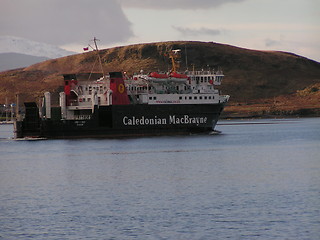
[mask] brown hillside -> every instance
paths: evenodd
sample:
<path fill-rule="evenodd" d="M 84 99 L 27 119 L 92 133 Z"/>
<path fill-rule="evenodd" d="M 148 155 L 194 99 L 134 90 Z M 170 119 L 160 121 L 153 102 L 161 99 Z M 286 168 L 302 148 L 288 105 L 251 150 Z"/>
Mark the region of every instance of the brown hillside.
<path fill-rule="evenodd" d="M 223 116 L 225 118 L 233 118 L 237 117 L 240 118 L 247 117 L 245 118 L 258 117 L 274 117 L 281 116 L 279 117 L 290 116 L 296 117 L 309 116 L 320 116 L 320 83 L 318 83 L 305 88 L 294 93 L 286 95 L 282 95 L 272 98 L 252 100 L 248 102 L 236 103 L 230 103 L 225 109 Z"/>
<path fill-rule="evenodd" d="M 158 70 L 165 71 L 170 68 L 169 59 L 164 55 L 171 49 L 182 49 L 181 69 L 186 69 L 186 59 L 185 48 L 187 51 L 188 68 L 198 70 L 203 69 L 222 68 L 226 76 L 221 87 L 223 93 L 231 95 L 232 102 L 246 102 L 262 98 L 268 99 L 283 95 L 292 94 L 307 87 L 320 82 L 320 63 L 290 53 L 259 51 L 251 50 L 210 42 L 158 42 L 160 43 L 141 44 L 105 49 L 99 51 L 103 64 L 104 71 L 126 71 L 130 73 L 137 72 L 142 69 L 146 72 Z M 96 51 L 50 60 L 25 68 L 0 73 L 0 103 L 5 101 L 6 96 L 10 101 L 14 101 L 16 92 L 25 95 L 30 99 L 38 97 L 45 91 L 56 91 L 62 84 L 62 73 L 100 72 L 100 66 L 97 60 Z"/>

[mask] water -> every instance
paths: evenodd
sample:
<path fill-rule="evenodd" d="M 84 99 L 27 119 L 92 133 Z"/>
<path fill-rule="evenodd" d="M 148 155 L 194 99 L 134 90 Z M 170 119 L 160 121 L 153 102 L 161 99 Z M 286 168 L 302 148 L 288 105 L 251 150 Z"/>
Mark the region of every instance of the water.
<path fill-rule="evenodd" d="M 115 139 L 53 140 L 33 141 L 12 141 L 12 125 L 0 125 L 0 239 L 257 239 L 320 239 L 320 118 L 304 119 L 222 121 L 217 128 L 223 134 L 210 136 L 204 135 Z"/>

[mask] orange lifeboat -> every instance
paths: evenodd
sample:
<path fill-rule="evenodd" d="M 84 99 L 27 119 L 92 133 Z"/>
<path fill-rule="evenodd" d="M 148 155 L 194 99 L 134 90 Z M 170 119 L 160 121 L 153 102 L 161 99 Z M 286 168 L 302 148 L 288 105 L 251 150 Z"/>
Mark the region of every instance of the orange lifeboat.
<path fill-rule="evenodd" d="M 187 79 L 188 78 L 187 75 L 183 74 L 180 74 L 176 72 L 172 72 L 170 75 L 170 77 L 183 79 Z"/>
<path fill-rule="evenodd" d="M 168 78 L 168 75 L 166 74 L 160 74 L 156 72 L 152 72 L 148 75 L 151 77 L 155 78 L 159 78 L 163 79 Z"/>

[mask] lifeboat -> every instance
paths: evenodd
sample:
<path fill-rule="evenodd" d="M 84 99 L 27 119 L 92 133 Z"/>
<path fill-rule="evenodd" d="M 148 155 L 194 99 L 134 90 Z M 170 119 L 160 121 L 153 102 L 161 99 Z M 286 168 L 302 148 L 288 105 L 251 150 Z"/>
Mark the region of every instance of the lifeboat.
<path fill-rule="evenodd" d="M 149 75 L 149 77 L 156 78 L 165 79 L 169 77 L 167 74 L 162 74 L 155 72 L 151 72 Z"/>
<path fill-rule="evenodd" d="M 183 79 L 187 79 L 188 78 L 187 75 L 178 73 L 176 72 L 172 72 L 170 75 L 170 77 L 175 78 Z"/>
<path fill-rule="evenodd" d="M 148 80 L 153 82 L 157 82 L 160 83 L 165 82 L 167 81 L 169 77 L 168 75 L 164 73 L 165 74 L 161 74 L 156 72 L 151 72 L 148 76 Z"/>
<path fill-rule="evenodd" d="M 176 72 L 172 72 L 171 74 L 170 72 L 170 81 L 177 82 L 183 82 L 187 80 L 188 78 L 188 76 L 184 74 L 181 74 Z"/>

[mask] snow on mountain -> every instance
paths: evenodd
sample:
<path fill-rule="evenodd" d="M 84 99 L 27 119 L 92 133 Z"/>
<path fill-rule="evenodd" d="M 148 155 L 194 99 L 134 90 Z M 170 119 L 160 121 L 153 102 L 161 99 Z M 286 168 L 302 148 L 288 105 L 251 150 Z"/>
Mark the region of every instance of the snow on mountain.
<path fill-rule="evenodd" d="M 0 36 L 0 53 L 18 53 L 23 54 L 40 57 L 53 58 L 57 58 L 69 55 L 75 54 L 75 52 L 70 52 L 56 46 L 44 43 L 42 43 L 22 38 L 10 36 Z"/>

